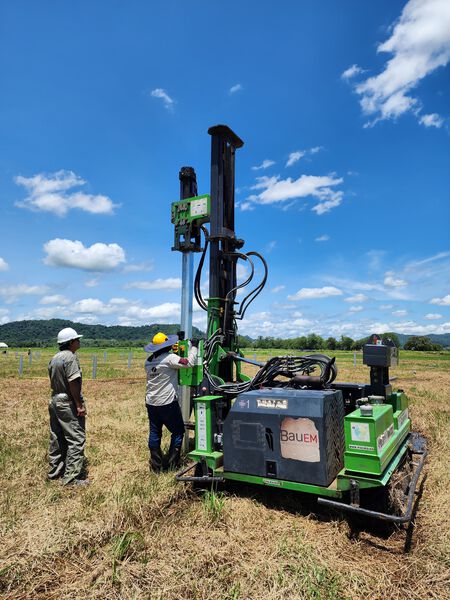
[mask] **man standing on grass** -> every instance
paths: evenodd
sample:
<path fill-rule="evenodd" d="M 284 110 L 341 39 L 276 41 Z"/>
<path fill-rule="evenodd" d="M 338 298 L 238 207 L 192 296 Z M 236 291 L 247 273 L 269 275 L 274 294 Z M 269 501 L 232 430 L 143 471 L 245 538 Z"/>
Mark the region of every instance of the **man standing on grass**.
<path fill-rule="evenodd" d="M 49 405 L 50 423 L 50 436 L 49 457 L 50 469 L 47 477 L 52 480 L 62 478 L 63 485 L 85 485 L 89 483 L 86 477 L 86 460 L 84 454 L 86 440 L 85 427 L 86 408 L 81 390 L 82 384 L 82 374 L 78 358 L 75 353 L 80 347 L 80 336 L 72 327 L 62 329 L 58 334 L 57 341 L 60 350 L 51 360 L 48 367 L 52 393 Z"/>
<path fill-rule="evenodd" d="M 174 468 L 179 465 L 183 438 L 185 429 L 177 394 L 178 386 L 178 370 L 185 368 L 194 367 L 197 357 L 199 340 L 191 340 L 187 359 L 181 357 L 171 351 L 178 341 L 178 337 L 174 335 L 168 336 L 159 331 L 144 349 L 151 353 L 145 364 L 147 376 L 146 397 L 146 405 L 149 421 L 149 437 L 148 444 L 150 452 L 149 470 L 160 472 L 163 467 L 163 458 L 161 448 L 162 429 L 164 425 L 171 433 L 171 440 L 167 460 L 167 468 Z"/>

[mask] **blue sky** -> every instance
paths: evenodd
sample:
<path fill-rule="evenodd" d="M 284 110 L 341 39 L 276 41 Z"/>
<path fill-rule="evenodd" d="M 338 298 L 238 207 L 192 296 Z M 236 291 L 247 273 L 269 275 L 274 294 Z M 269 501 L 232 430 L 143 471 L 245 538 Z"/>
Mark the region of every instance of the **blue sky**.
<path fill-rule="evenodd" d="M 88 323 L 136 325 L 179 321 L 181 254 L 171 251 L 173 237 L 169 205 L 179 197 L 178 170 L 186 164 L 196 168 L 200 193 L 209 193 L 210 138 L 206 129 L 220 122 L 228 125 L 246 142 L 236 157 L 236 231 L 246 242 L 244 250 L 259 250 L 269 262 L 269 282 L 240 325 L 241 334 L 289 337 L 311 333 L 358 337 L 381 330 L 418 334 L 450 332 L 450 110 L 450 5 L 447 0 L 367 1 L 308 0 L 279 2 L 153 1 L 2 1 L 0 11 L 0 323 L 24 319 L 60 317 Z M 204 312 L 194 311 L 194 323 L 204 328 Z"/>

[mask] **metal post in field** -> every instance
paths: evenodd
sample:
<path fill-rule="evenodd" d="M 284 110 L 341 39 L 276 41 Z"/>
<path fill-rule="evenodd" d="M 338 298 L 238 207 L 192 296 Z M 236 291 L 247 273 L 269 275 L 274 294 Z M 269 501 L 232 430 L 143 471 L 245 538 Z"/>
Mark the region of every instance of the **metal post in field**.
<path fill-rule="evenodd" d="M 97 373 L 97 355 L 93 355 L 92 360 L 92 379 L 96 379 Z"/>
<path fill-rule="evenodd" d="M 185 332 L 185 339 L 190 339 L 192 335 L 193 293 L 193 249 L 191 243 L 191 239 L 189 239 L 181 251 L 182 251 L 182 283 L 180 329 Z M 180 187 L 180 201 L 197 196 L 197 186 L 196 175 L 194 169 L 190 167 L 182 167 L 179 173 Z M 190 411 L 191 391 L 190 386 L 179 386 L 179 392 L 183 422 L 188 423 L 190 416 Z M 189 449 L 189 430 L 185 434 L 183 442 L 183 449 L 186 454 Z"/>
<path fill-rule="evenodd" d="M 33 355 L 31 351 L 30 350 L 29 357 L 29 363 L 30 367 L 32 365 L 32 361 Z"/>
<path fill-rule="evenodd" d="M 353 363 L 356 368 L 357 361 L 356 356 L 356 351 L 354 351 L 354 358 Z"/>
<path fill-rule="evenodd" d="M 106 364 L 107 360 L 107 353 L 106 350 L 103 354 L 103 362 L 105 362 Z"/>
<path fill-rule="evenodd" d="M 19 368 L 18 370 L 19 376 L 22 376 L 23 370 L 23 357 L 24 356 L 20 355 L 19 362 Z"/>
<path fill-rule="evenodd" d="M 129 352 L 128 357 L 128 369 L 132 368 L 131 367 L 132 362 L 133 354 L 132 352 Z"/>

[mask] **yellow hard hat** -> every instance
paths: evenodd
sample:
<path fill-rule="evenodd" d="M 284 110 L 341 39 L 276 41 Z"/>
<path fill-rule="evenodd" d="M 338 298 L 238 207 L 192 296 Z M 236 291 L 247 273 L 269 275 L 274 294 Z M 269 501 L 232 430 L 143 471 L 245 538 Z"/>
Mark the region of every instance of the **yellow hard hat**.
<path fill-rule="evenodd" d="M 161 344 L 168 340 L 168 339 L 167 335 L 161 332 L 159 332 L 155 334 L 152 340 L 152 343 L 155 344 Z"/>
<path fill-rule="evenodd" d="M 145 351 L 153 353 L 164 348 L 169 347 L 177 343 L 178 339 L 177 335 L 172 335 L 168 336 L 162 332 L 157 332 L 153 337 L 151 343 L 144 347 Z"/>

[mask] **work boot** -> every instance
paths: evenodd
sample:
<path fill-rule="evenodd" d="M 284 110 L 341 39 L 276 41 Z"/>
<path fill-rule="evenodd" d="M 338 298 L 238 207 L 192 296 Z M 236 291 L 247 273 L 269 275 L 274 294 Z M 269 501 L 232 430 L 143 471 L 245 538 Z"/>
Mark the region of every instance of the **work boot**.
<path fill-rule="evenodd" d="M 181 458 L 181 446 L 177 446 L 169 450 L 168 459 L 168 468 L 169 470 L 178 468 L 180 466 Z"/>
<path fill-rule="evenodd" d="M 162 455 L 161 448 L 160 447 L 156 448 L 150 448 L 150 456 L 149 465 L 150 471 L 157 473 L 161 472 L 162 468 Z"/>

